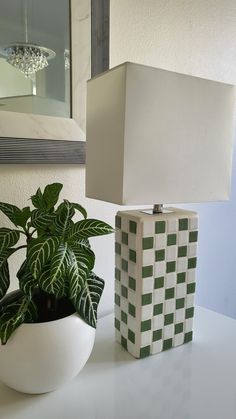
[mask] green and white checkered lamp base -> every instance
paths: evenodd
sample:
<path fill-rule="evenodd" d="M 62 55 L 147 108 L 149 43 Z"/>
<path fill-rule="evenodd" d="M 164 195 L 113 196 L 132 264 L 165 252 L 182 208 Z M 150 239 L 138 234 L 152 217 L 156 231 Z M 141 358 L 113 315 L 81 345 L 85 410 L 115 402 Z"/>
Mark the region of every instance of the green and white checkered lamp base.
<path fill-rule="evenodd" d="M 116 220 L 115 250 L 116 254 L 115 283 L 115 324 L 117 341 L 136 358 L 144 357 L 182 344 L 192 340 L 193 319 L 194 311 L 195 276 L 197 257 L 198 218 L 197 213 L 175 208 L 167 208 L 173 212 L 150 215 L 137 211 L 123 211 L 117 213 Z"/>

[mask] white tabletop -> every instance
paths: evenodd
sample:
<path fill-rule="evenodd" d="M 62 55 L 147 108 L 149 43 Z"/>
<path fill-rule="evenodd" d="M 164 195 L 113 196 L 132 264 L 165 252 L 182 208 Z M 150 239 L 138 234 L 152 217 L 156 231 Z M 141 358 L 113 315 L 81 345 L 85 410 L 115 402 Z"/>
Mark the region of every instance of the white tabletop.
<path fill-rule="evenodd" d="M 80 374 L 71 382 L 55 392 L 37 396 L 24 395 L 11 390 L 0 383 L 0 419 L 7 419 L 185 419 L 236 419 L 236 321 L 202 308 L 197 308 L 195 318 L 195 328 L 194 341 L 163 353 L 139 360 L 135 359 L 130 355 L 114 341 L 113 315 L 106 316 L 99 321 L 95 346 L 91 358 Z"/>

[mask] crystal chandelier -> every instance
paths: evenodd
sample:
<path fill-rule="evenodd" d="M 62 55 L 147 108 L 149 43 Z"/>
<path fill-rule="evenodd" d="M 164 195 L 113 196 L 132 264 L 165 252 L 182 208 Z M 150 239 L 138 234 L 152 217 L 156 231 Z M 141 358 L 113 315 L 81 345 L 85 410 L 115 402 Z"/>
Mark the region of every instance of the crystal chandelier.
<path fill-rule="evenodd" d="M 28 19 L 27 0 L 24 3 L 24 20 L 25 38 L 25 42 L 12 43 L 6 46 L 0 48 L 0 54 L 5 57 L 7 62 L 14 67 L 19 70 L 24 74 L 26 78 L 33 78 L 36 72 L 45 68 L 48 66 L 48 60 L 54 58 L 57 54 L 52 50 L 39 45 L 28 43 Z"/>
<path fill-rule="evenodd" d="M 32 78 L 36 72 L 45 68 L 48 66 L 48 60 L 55 57 L 55 52 L 47 48 L 38 45 L 26 43 L 18 43 L 14 44 L 10 44 L 2 48 L 1 49 L 1 54 L 5 56 L 7 62 L 19 70 L 24 74 L 26 78 Z"/>

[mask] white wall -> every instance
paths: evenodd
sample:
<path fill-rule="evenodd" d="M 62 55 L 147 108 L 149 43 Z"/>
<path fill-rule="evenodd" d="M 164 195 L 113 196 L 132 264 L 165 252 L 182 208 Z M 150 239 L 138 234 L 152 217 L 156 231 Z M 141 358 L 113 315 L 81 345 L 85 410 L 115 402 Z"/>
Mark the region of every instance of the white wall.
<path fill-rule="evenodd" d="M 111 0 L 111 39 L 110 43 L 111 67 L 125 61 L 132 61 L 188 74 L 226 82 L 236 84 L 236 5 L 235 0 Z M 226 203 L 218 203 L 195 205 L 189 205 L 188 208 L 198 209 L 200 217 L 199 253 L 197 303 L 214 310 L 236 318 L 236 162 L 236 154 L 233 165 L 233 180 L 231 200 Z"/>

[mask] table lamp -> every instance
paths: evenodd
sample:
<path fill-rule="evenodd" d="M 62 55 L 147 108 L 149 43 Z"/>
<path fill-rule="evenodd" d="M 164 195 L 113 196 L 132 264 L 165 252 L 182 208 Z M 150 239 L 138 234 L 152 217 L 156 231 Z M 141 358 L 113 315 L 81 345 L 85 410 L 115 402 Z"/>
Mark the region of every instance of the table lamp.
<path fill-rule="evenodd" d="M 116 216 L 115 251 L 115 318 L 116 338 L 134 357 L 139 358 L 160 352 L 192 340 L 193 332 L 195 277 L 197 258 L 198 214 L 194 212 L 171 207 L 163 208 L 163 204 L 202 202 L 229 199 L 232 158 L 234 107 L 234 89 L 232 85 L 127 62 L 108 71 L 88 81 L 87 98 L 86 196 L 121 205 L 151 205 L 150 210 L 139 210 L 119 211 Z"/>

